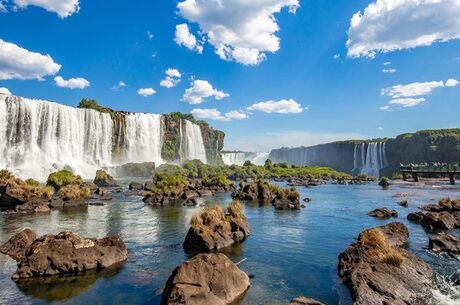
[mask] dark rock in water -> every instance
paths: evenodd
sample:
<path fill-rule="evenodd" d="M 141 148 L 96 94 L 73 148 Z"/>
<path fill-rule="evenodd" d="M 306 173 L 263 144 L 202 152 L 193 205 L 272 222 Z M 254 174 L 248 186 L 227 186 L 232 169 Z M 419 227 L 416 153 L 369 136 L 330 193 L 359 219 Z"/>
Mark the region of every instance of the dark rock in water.
<path fill-rule="evenodd" d="M 14 281 L 24 278 L 47 276 L 72 273 L 95 269 L 103 269 L 115 264 L 125 261 L 128 253 L 124 243 L 119 237 L 115 235 L 100 239 L 93 239 L 85 238 L 71 232 L 62 232 L 57 235 L 48 234 L 36 239 L 30 244 L 30 240 L 36 233 L 24 231 L 12 237 L 8 243 L 10 248 L 18 248 L 18 245 L 29 245 L 24 248 L 22 256 L 13 251 L 11 257 L 18 261 L 18 268 L 13 277 Z"/>
<path fill-rule="evenodd" d="M 250 285 L 249 278 L 247 274 L 241 270 L 223 254 L 200 254 L 184 262 L 174 270 L 172 274 L 166 282 L 161 301 L 162 305 L 198 304 L 221 305 L 228 305 L 235 304 L 243 298 Z"/>
<path fill-rule="evenodd" d="M 49 205 L 49 201 L 41 199 L 37 199 L 25 203 L 21 205 L 16 206 L 14 211 L 10 212 L 10 214 L 17 215 L 31 214 L 38 213 L 46 213 L 51 211 Z"/>
<path fill-rule="evenodd" d="M 188 198 L 184 203 L 183 205 L 188 206 L 195 206 L 199 203 L 198 202 L 196 198 Z"/>
<path fill-rule="evenodd" d="M 108 188 L 99 187 L 95 193 L 99 195 L 99 200 L 108 201 L 112 200 L 112 196 L 107 189 Z"/>
<path fill-rule="evenodd" d="M 379 180 L 379 185 L 383 187 L 387 187 L 390 186 L 390 180 L 386 177 L 382 177 L 380 181 Z"/>
<path fill-rule="evenodd" d="M 0 252 L 9 256 L 15 260 L 19 261 L 23 259 L 28 249 L 35 240 L 37 236 L 32 230 L 28 229 L 24 229 L 24 230 L 11 237 L 9 241 L 8 241 L 0 247 Z"/>
<path fill-rule="evenodd" d="M 144 189 L 144 185 L 140 183 L 132 182 L 129 185 L 129 190 L 133 190 L 140 191 Z"/>
<path fill-rule="evenodd" d="M 52 198 L 49 204 L 50 207 L 54 209 L 72 208 L 79 207 L 84 207 L 88 205 L 88 200 L 87 198 L 83 198 L 75 200 L 69 200 L 65 201 L 60 198 L 56 197 L 55 197 L 53 198 Z"/>
<path fill-rule="evenodd" d="M 247 219 L 244 215 L 242 204 L 238 202 L 233 202 L 228 209 L 228 215 L 225 214 L 224 210 L 221 206 L 217 205 L 205 208 L 202 212 L 192 218 L 192 223 L 184 242 L 184 248 L 188 250 L 209 251 L 219 250 L 229 246 L 236 242 L 244 240 L 250 233 L 250 228 Z"/>
<path fill-rule="evenodd" d="M 311 298 L 301 297 L 297 297 L 290 301 L 292 302 L 289 303 L 284 305 L 324 305 L 324 304 Z"/>
<path fill-rule="evenodd" d="M 200 197 L 206 197 L 211 196 L 213 195 L 212 191 L 203 189 L 199 189 L 201 190 L 197 190 L 198 193 Z"/>
<path fill-rule="evenodd" d="M 92 202 L 88 204 L 91 206 L 104 206 L 105 204 L 101 202 Z"/>
<path fill-rule="evenodd" d="M 454 236 L 445 233 L 439 235 L 435 237 L 430 237 L 429 240 L 429 247 L 432 251 L 437 252 L 442 252 L 455 255 L 460 255 L 460 239 Z"/>
<path fill-rule="evenodd" d="M 451 275 L 451 281 L 452 281 L 454 285 L 460 285 L 460 269 L 458 270 Z"/>
<path fill-rule="evenodd" d="M 307 197 L 302 200 L 307 203 L 311 202 L 311 198 L 309 198 Z"/>
<path fill-rule="evenodd" d="M 199 197 L 200 196 L 198 192 L 193 190 L 188 190 L 183 193 L 182 198 L 187 200 L 193 198 Z"/>
<path fill-rule="evenodd" d="M 147 191 L 152 191 L 153 187 L 153 183 L 152 181 L 148 181 L 146 182 L 145 182 L 144 186 L 144 190 Z"/>
<path fill-rule="evenodd" d="M 359 236 L 358 241 L 349 246 L 339 257 L 338 273 L 350 291 L 354 305 L 405 305 L 409 304 L 426 305 L 431 304 L 431 291 L 435 287 L 432 270 L 425 262 L 415 255 L 405 250 L 403 246 L 409 235 L 407 227 L 401 223 L 394 222 L 387 225 L 362 231 Z"/>
<path fill-rule="evenodd" d="M 90 190 L 94 192 L 95 191 L 99 188 L 98 187 L 95 183 L 91 182 L 85 182 L 84 181 L 83 186 L 87 186 Z"/>
<path fill-rule="evenodd" d="M 367 214 L 370 216 L 375 217 L 381 219 L 387 219 L 391 217 L 398 217 L 398 214 L 396 210 L 389 210 L 389 209 L 385 207 L 383 208 L 379 208 L 372 211 Z"/>
<path fill-rule="evenodd" d="M 420 222 L 423 227 L 428 230 L 432 230 L 436 229 L 443 230 L 451 230 L 455 228 L 456 224 L 456 219 L 448 212 L 444 211 L 439 213 L 435 212 L 429 212 L 425 214 L 423 219 Z"/>
<path fill-rule="evenodd" d="M 420 222 L 424 217 L 424 213 L 420 212 L 416 211 L 418 212 L 413 212 L 408 214 L 407 219 L 410 221 L 416 222 Z"/>
<path fill-rule="evenodd" d="M 114 178 L 103 170 L 99 170 L 96 172 L 96 176 L 93 182 L 95 184 L 99 187 L 118 187 L 118 186 Z"/>
<path fill-rule="evenodd" d="M 408 201 L 407 200 L 403 200 L 398 203 L 399 205 L 404 207 L 408 207 Z"/>

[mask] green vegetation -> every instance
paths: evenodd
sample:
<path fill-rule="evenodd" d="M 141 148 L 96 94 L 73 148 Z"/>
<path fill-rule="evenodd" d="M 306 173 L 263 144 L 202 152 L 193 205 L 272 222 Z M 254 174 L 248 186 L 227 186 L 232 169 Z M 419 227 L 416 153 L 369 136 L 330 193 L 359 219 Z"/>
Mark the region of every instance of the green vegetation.
<path fill-rule="evenodd" d="M 390 179 L 386 177 L 382 177 L 379 183 L 380 186 L 384 187 L 388 187 L 390 184 Z"/>
<path fill-rule="evenodd" d="M 62 200 L 66 201 L 73 200 L 77 200 L 83 198 L 87 198 L 91 195 L 91 191 L 87 186 L 83 186 L 81 187 L 78 185 L 66 185 L 61 188 L 58 192 L 59 195 Z"/>
<path fill-rule="evenodd" d="M 77 107 L 78 108 L 88 109 L 92 109 L 100 112 L 104 112 L 104 107 L 100 106 L 97 101 L 93 99 L 89 99 L 83 98 L 79 103 Z"/>
<path fill-rule="evenodd" d="M 95 180 L 113 180 L 114 178 L 109 174 L 106 171 L 102 170 L 97 170 L 96 173 Z"/>
<path fill-rule="evenodd" d="M 232 183 L 227 177 L 222 174 L 211 174 L 203 179 L 203 185 L 209 187 L 215 186 L 220 187 L 225 187 L 223 188 L 230 186 Z"/>
<path fill-rule="evenodd" d="M 153 188 L 151 193 L 155 195 L 162 195 L 170 197 L 179 197 L 183 192 L 188 183 L 187 179 L 183 175 L 179 174 L 156 173 L 153 178 Z"/>
<path fill-rule="evenodd" d="M 13 195 L 20 195 L 25 198 L 29 201 L 40 198 L 45 199 L 50 199 L 55 192 L 54 188 L 48 187 L 41 187 L 38 182 L 32 179 L 29 179 L 25 181 L 19 178 L 16 178 L 10 171 L 6 170 L 0 170 L 0 184 L 8 184 L 10 187 L 10 193 Z"/>
<path fill-rule="evenodd" d="M 398 267 L 403 263 L 404 259 L 401 253 L 394 248 L 390 246 L 383 233 L 379 228 L 375 228 L 367 230 L 360 234 L 359 241 L 362 245 L 366 247 L 367 252 L 372 257 L 378 262 L 382 262 Z"/>
<path fill-rule="evenodd" d="M 13 178 L 14 178 L 14 176 L 9 170 L 3 169 L 4 170 L 0 170 L 0 183 L 4 183 Z"/>
<path fill-rule="evenodd" d="M 75 174 L 69 170 L 66 169 L 50 174 L 45 185 L 53 187 L 56 191 L 59 191 L 62 187 L 70 185 L 80 185 L 84 182 L 83 181 L 81 177 L 77 175 L 73 175 Z"/>
<path fill-rule="evenodd" d="M 30 178 L 26 180 L 25 179 L 25 183 L 30 186 L 40 186 L 40 183 L 38 181 L 31 178 Z"/>

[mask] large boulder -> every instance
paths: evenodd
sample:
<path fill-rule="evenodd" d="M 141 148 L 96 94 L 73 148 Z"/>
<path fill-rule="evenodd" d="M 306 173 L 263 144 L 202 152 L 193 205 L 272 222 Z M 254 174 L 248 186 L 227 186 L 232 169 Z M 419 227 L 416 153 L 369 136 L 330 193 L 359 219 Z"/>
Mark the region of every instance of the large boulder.
<path fill-rule="evenodd" d="M 184 242 L 184 248 L 190 250 L 205 251 L 205 252 L 217 250 L 230 246 L 236 242 L 240 242 L 246 239 L 250 233 L 250 229 L 248 221 L 244 214 L 243 208 L 241 202 L 233 202 L 227 210 L 227 215 L 221 206 L 217 205 L 205 208 L 202 212 L 192 218 L 191 225 Z"/>
<path fill-rule="evenodd" d="M 8 241 L 0 247 L 0 253 L 5 254 L 17 261 L 21 260 L 25 257 L 25 253 L 35 240 L 37 236 L 36 236 L 35 232 L 29 229 L 25 229 L 12 237 Z"/>
<path fill-rule="evenodd" d="M 98 170 L 96 173 L 95 179 L 94 179 L 93 183 L 97 185 L 99 187 L 116 187 L 118 186 L 116 181 L 115 180 L 111 175 L 106 172 L 102 170 Z"/>
<path fill-rule="evenodd" d="M 424 217 L 425 216 L 424 213 L 418 211 L 416 212 L 412 212 L 408 214 L 407 219 L 410 221 L 419 223 Z"/>
<path fill-rule="evenodd" d="M 100 239 L 95 239 L 85 238 L 71 232 L 62 232 L 56 235 L 48 234 L 36 239 L 30 244 L 30 240 L 34 237 L 34 233 L 30 231 L 23 231 L 12 237 L 7 243 L 2 246 L 2 249 L 11 249 L 3 251 L 14 259 L 18 261 L 18 268 L 13 276 L 13 280 L 35 277 L 74 273 L 95 269 L 103 269 L 122 262 L 126 260 L 128 253 L 124 242 L 116 235 L 110 236 Z M 22 249 L 21 252 L 13 249 Z"/>
<path fill-rule="evenodd" d="M 433 272 L 427 264 L 415 255 L 402 248 L 409 235 L 407 227 L 401 223 L 394 222 L 384 226 L 366 230 L 360 234 L 357 242 L 349 246 L 339 257 L 338 271 L 345 284 L 350 290 L 354 305 L 380 305 L 384 304 L 401 305 L 413 304 L 422 305 L 430 304 L 431 292 L 434 287 Z"/>
<path fill-rule="evenodd" d="M 455 228 L 456 226 L 456 219 L 449 212 L 445 211 L 441 212 L 427 212 L 424 216 L 422 220 L 420 222 L 423 227 L 428 230 L 433 230 L 437 229 L 442 230 L 451 230 Z"/>
<path fill-rule="evenodd" d="M 9 214 L 16 215 L 32 214 L 37 213 L 46 213 L 51 211 L 50 208 L 50 204 L 48 200 L 39 199 L 35 199 L 35 200 L 30 201 L 20 205 L 17 205 L 14 210 Z"/>
<path fill-rule="evenodd" d="M 42 187 L 38 185 L 33 185 L 29 184 L 22 180 L 13 176 L 12 176 L 7 179 L 0 179 L 0 207 L 14 207 L 18 205 L 21 205 L 34 200 L 43 199 L 47 200 L 51 197 L 50 190 Z"/>
<path fill-rule="evenodd" d="M 381 219 L 387 219 L 393 217 L 398 217 L 398 214 L 396 210 L 389 210 L 388 208 L 384 207 L 383 208 L 379 208 L 372 211 L 367 214 L 370 216 L 375 217 Z"/>
<path fill-rule="evenodd" d="M 447 253 L 453 255 L 460 255 L 460 239 L 454 236 L 445 233 L 439 235 L 435 237 L 430 237 L 429 240 L 429 247 L 432 251 L 437 252 L 442 252 Z"/>
<path fill-rule="evenodd" d="M 178 267 L 173 272 L 167 281 L 162 296 L 161 305 L 178 305 L 182 304 L 193 305 L 209 304 L 216 305 L 226 305 L 235 304 L 243 298 L 250 285 L 249 278 L 247 274 L 241 270 L 223 254 L 200 254 L 184 262 Z"/>

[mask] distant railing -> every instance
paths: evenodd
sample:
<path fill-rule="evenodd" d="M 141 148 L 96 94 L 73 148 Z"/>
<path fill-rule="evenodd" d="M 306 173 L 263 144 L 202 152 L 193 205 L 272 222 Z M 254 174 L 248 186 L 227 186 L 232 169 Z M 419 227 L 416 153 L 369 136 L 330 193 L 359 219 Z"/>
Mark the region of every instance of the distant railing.
<path fill-rule="evenodd" d="M 402 165 L 400 168 L 401 171 L 412 172 L 431 172 L 435 173 L 440 172 L 460 172 L 460 165 L 456 164 L 450 164 L 446 165 L 427 165 L 429 166 L 421 165 Z"/>

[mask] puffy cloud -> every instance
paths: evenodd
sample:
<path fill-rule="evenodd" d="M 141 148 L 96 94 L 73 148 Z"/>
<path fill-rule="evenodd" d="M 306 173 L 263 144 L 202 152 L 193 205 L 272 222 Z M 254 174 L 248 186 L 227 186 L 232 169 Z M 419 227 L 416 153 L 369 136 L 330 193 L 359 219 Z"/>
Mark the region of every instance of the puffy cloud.
<path fill-rule="evenodd" d="M 452 87 L 458 85 L 458 81 L 454 79 L 450 79 L 445 83 L 442 81 L 420 82 L 416 82 L 406 85 L 401 85 L 401 84 L 391 87 L 382 90 L 382 95 L 387 95 L 394 98 L 408 97 L 412 97 L 426 95 L 431 93 L 434 89 L 447 86 Z"/>
<path fill-rule="evenodd" d="M 290 13 L 295 13 L 296 9 L 300 6 L 299 0 L 259 0 L 255 1 L 215 0 L 185 0 L 177 4 L 180 15 L 189 21 L 198 24 L 200 28 L 200 32 L 207 36 L 207 40 L 214 48 L 216 53 L 221 59 L 234 61 L 246 65 L 255 65 L 266 59 L 266 52 L 274 53 L 278 51 L 280 47 L 280 39 L 274 34 L 280 30 L 274 15 L 279 12 L 284 8 L 288 8 Z M 192 49 L 197 40 L 189 37 L 191 49 Z"/>
<path fill-rule="evenodd" d="M 160 82 L 160 86 L 168 88 L 176 87 L 175 86 L 182 80 L 180 79 L 182 75 L 179 70 L 170 68 L 165 71 L 166 77 Z"/>
<path fill-rule="evenodd" d="M 137 92 L 139 96 L 140 95 L 144 97 L 152 96 L 152 95 L 156 94 L 156 91 L 152 88 L 140 88 L 140 90 L 139 88 Z"/>
<path fill-rule="evenodd" d="M 397 70 L 395 69 L 382 69 L 382 72 L 388 74 L 392 74 L 397 72 Z"/>
<path fill-rule="evenodd" d="M 43 8 L 49 12 L 57 13 L 60 18 L 65 18 L 70 16 L 73 14 L 78 12 L 80 8 L 79 5 L 80 0 L 14 0 L 14 3 L 20 8 L 25 8 L 30 5 L 31 5 Z"/>
<path fill-rule="evenodd" d="M 8 95 L 12 95 L 12 94 L 9 89 L 8 89 L 4 87 L 0 87 L 0 94 Z"/>
<path fill-rule="evenodd" d="M 194 116 L 200 119 L 207 119 L 219 121 L 224 121 L 241 120 L 248 119 L 249 117 L 246 113 L 240 110 L 236 110 L 228 112 L 224 114 L 223 114 L 219 111 L 217 109 L 213 108 L 214 109 L 193 109 L 191 112 Z"/>
<path fill-rule="evenodd" d="M 382 89 L 381 94 L 386 95 L 393 98 L 387 105 L 380 107 L 381 110 L 385 110 L 390 111 L 401 108 L 413 107 L 422 104 L 427 100 L 421 96 L 429 95 L 434 89 L 444 87 L 453 87 L 457 86 L 460 82 L 455 79 L 449 79 L 445 82 L 441 81 L 421 82 L 417 82 L 405 85 L 398 85 L 384 89 Z"/>
<path fill-rule="evenodd" d="M 74 89 L 83 89 L 89 86 L 90 86 L 90 82 L 83 78 L 71 78 L 67 80 L 63 79 L 60 75 L 54 78 L 55 84 L 59 87 Z"/>
<path fill-rule="evenodd" d="M 220 90 L 215 89 L 208 81 L 202 80 L 194 80 L 191 84 L 190 88 L 186 89 L 182 100 L 187 102 L 191 104 L 199 104 L 203 102 L 206 98 L 213 97 L 217 100 L 220 100 L 229 96 L 230 95 Z"/>
<path fill-rule="evenodd" d="M 17 45 L 0 39 L 0 80 L 17 79 L 35 79 L 42 80 L 44 76 L 56 74 L 60 69 L 62 65 L 56 64 L 50 55 L 43 55 L 39 53 L 32 52 Z"/>
<path fill-rule="evenodd" d="M 353 15 L 348 32 L 347 48 L 349 57 L 364 57 L 374 58 L 377 52 L 387 52 L 424 46 L 428 46 L 436 42 L 442 42 L 460 38 L 460 1 L 456 0 L 377 0 L 367 6 L 363 13 L 359 11 Z"/>
<path fill-rule="evenodd" d="M 195 51 L 200 54 L 202 53 L 203 49 L 202 43 L 191 33 L 187 24 L 180 24 L 176 26 L 175 39 L 174 39 L 177 44 L 184 46 L 191 50 Z"/>
<path fill-rule="evenodd" d="M 253 111 L 261 111 L 267 113 L 291 114 L 297 114 L 303 112 L 302 106 L 298 103 L 292 99 L 287 100 L 283 99 L 279 101 L 273 101 L 271 100 L 254 104 L 247 108 L 248 110 Z"/>
<path fill-rule="evenodd" d="M 119 81 L 118 85 L 116 85 L 110 88 L 113 90 L 117 91 L 127 86 L 126 83 L 122 82 L 124 81 Z"/>
<path fill-rule="evenodd" d="M 4 12 L 3 13 L 7 12 L 7 10 L 5 4 L 6 1 L 0 0 L 0 12 Z"/>

